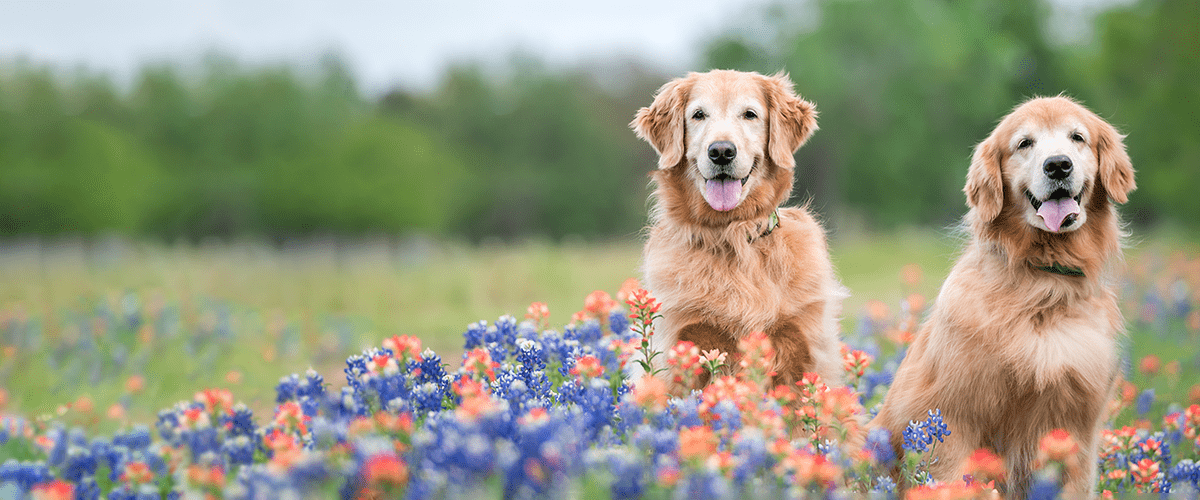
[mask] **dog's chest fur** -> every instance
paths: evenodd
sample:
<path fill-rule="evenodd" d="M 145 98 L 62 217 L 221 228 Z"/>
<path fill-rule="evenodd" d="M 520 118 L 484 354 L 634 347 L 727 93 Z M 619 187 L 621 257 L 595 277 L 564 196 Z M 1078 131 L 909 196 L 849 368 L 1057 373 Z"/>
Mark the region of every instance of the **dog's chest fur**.
<path fill-rule="evenodd" d="M 927 366 L 942 373 L 929 375 L 938 379 L 940 399 L 955 406 L 973 422 L 992 422 L 979 445 L 1003 448 L 1005 442 L 1034 442 L 1045 432 L 1058 427 L 1086 427 L 1085 422 L 1097 418 L 1107 400 L 1117 368 L 1116 337 L 1120 318 L 1114 296 L 1097 286 L 1092 294 L 1054 294 L 1062 288 L 1061 284 L 1038 285 L 1055 277 L 1033 275 L 1036 282 L 1018 284 L 1025 293 L 997 292 L 976 285 L 993 281 L 975 279 L 973 271 L 958 272 L 946 283 L 931 318 L 927 344 L 938 361 Z M 1016 439 L 1027 432 L 1035 435 Z"/>
<path fill-rule="evenodd" d="M 763 238 L 748 238 L 759 229 L 754 224 L 743 224 L 699 234 L 684 232 L 670 226 L 653 227 L 644 255 L 645 274 L 649 288 L 661 302 L 665 322 L 703 321 L 726 326 L 735 337 L 766 329 L 780 317 L 794 314 L 804 305 L 803 297 L 824 297 L 820 292 L 827 271 L 820 266 L 802 267 L 811 251 L 793 244 L 795 240 L 807 237 L 812 219 L 800 217 L 786 210 L 779 228 Z"/>

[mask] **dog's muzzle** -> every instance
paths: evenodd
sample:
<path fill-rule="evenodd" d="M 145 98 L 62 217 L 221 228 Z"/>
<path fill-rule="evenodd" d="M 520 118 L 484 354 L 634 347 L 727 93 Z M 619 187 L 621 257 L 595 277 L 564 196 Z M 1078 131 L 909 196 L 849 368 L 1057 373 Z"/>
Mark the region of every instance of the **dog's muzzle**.
<path fill-rule="evenodd" d="M 1070 176 L 1073 170 L 1073 164 L 1070 158 L 1065 155 L 1055 155 L 1046 159 L 1043 164 L 1043 170 L 1048 179 L 1059 181 L 1066 179 Z"/>
<path fill-rule="evenodd" d="M 715 165 L 722 166 L 729 165 L 737 155 L 737 148 L 731 141 L 714 141 L 708 148 L 708 157 Z"/>

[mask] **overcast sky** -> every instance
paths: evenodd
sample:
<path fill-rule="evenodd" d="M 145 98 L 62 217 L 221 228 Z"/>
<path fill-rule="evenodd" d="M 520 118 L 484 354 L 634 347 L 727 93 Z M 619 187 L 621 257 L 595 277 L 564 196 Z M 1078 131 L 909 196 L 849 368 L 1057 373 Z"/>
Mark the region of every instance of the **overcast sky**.
<path fill-rule="evenodd" d="M 593 1 L 563 0 L 343 0 L 333 1 L 303 0 L 0 0 L 0 60 L 21 57 L 65 67 L 81 65 L 125 78 L 147 60 L 193 60 L 214 48 L 248 62 L 311 61 L 332 49 L 349 61 L 364 88 L 375 92 L 396 85 L 416 90 L 433 85 L 446 65 L 455 60 L 504 56 L 519 47 L 554 62 L 569 64 L 590 58 L 614 55 L 636 55 L 671 69 L 685 69 L 696 56 L 694 50 L 705 37 L 724 32 L 726 24 L 765 0 L 615 0 Z"/>
<path fill-rule="evenodd" d="M 455 60 L 496 58 L 520 48 L 555 63 L 570 64 L 605 56 L 635 55 L 671 71 L 690 69 L 704 40 L 732 29 L 754 30 L 760 0 L 305 0 L 0 0 L 0 60 L 23 57 L 68 68 L 77 65 L 110 73 L 121 81 L 147 61 L 194 61 L 213 48 L 248 62 L 310 62 L 332 50 L 348 60 L 365 90 L 377 93 L 395 85 L 414 90 L 432 87 L 446 65 Z M 1123 0 L 1055 0 L 1059 5 L 1077 6 Z"/>

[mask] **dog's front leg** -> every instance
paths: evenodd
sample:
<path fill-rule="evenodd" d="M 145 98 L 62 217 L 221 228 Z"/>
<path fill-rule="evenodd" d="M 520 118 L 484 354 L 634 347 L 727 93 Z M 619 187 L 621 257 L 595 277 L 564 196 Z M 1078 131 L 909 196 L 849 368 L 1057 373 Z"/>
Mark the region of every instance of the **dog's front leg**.
<path fill-rule="evenodd" d="M 729 332 L 710 323 L 701 321 L 687 324 L 678 331 L 678 341 L 689 341 L 693 343 L 703 352 L 715 349 L 729 354 L 727 365 L 734 366 L 739 355 L 737 341 Z M 704 372 L 697 379 L 697 385 L 692 389 L 701 389 L 707 385 L 710 380 L 709 372 Z"/>

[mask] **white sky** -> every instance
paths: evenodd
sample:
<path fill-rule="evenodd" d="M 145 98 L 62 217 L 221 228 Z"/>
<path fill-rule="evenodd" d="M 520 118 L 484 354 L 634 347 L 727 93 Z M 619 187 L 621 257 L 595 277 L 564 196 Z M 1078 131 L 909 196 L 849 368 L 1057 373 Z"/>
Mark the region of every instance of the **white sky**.
<path fill-rule="evenodd" d="M 333 50 L 350 62 L 360 83 L 369 91 L 380 91 L 395 85 L 416 90 L 433 86 L 446 65 L 456 60 L 503 57 L 519 47 L 555 63 L 569 64 L 590 58 L 614 55 L 636 55 L 670 69 L 686 69 L 705 36 L 723 33 L 729 19 L 745 19 L 744 14 L 765 0 L 583 0 L 395 0 L 389 1 L 355 0 L 325 1 L 307 0 L 0 0 L 0 60 L 24 57 L 36 63 L 46 62 L 68 67 L 79 65 L 124 79 L 146 61 L 167 60 L 193 61 L 213 48 L 248 62 L 315 61 L 318 55 Z"/>
<path fill-rule="evenodd" d="M 122 82 L 145 62 L 165 60 L 193 62 L 213 48 L 247 62 L 312 62 L 331 49 L 349 61 L 360 84 L 369 92 L 379 92 L 394 86 L 421 90 L 434 85 L 445 66 L 455 60 L 501 58 L 519 47 L 554 63 L 569 64 L 605 56 L 635 55 L 673 72 L 690 68 L 704 39 L 735 29 L 753 32 L 763 0 L 147 0 L 0 0 L 0 61 L 23 57 L 33 62 L 69 68 L 78 65 L 112 74 Z M 1122 0 L 1056 0 L 1057 4 L 1078 10 Z"/>

